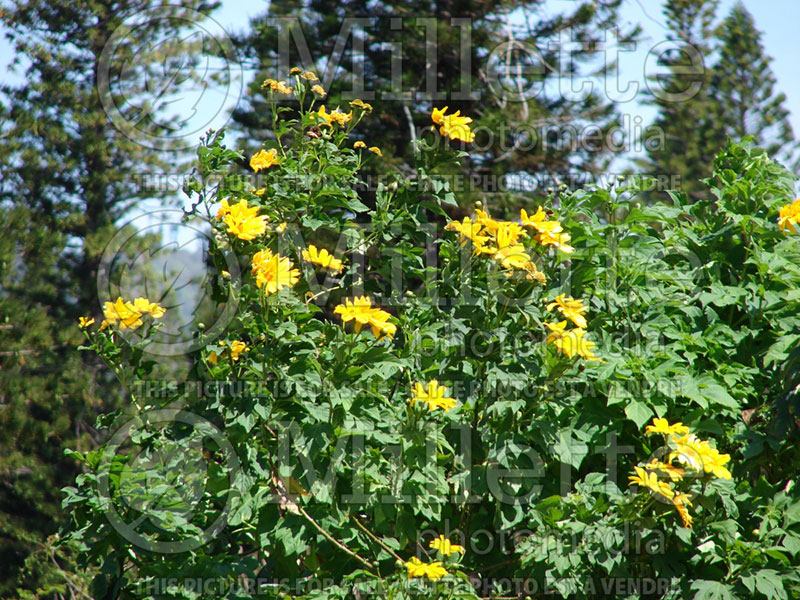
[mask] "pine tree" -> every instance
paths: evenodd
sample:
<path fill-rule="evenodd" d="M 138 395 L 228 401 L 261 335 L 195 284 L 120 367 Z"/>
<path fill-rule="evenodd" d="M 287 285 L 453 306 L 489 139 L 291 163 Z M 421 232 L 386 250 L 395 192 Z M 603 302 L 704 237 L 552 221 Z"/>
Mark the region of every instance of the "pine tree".
<path fill-rule="evenodd" d="M 703 195 L 705 187 L 700 180 L 711 175 L 713 158 L 725 142 L 722 125 L 715 111 L 711 88 L 711 62 L 713 53 L 714 19 L 718 6 L 718 0 L 676 0 L 666 3 L 663 12 L 669 32 L 666 39 L 673 44 L 660 58 L 660 66 L 665 67 L 669 74 L 665 76 L 651 76 L 651 90 L 647 102 L 658 108 L 658 115 L 648 130 L 644 146 L 648 155 L 638 162 L 645 173 L 652 176 L 667 175 L 680 177 L 680 189 L 696 200 Z"/>
<path fill-rule="evenodd" d="M 588 174 L 601 172 L 612 158 L 608 133 L 620 118 L 596 79 L 591 93 L 573 93 L 569 88 L 572 83 L 576 89 L 594 76 L 614 74 L 615 60 L 604 60 L 604 45 L 630 41 L 638 30 L 621 33 L 618 40 L 605 41 L 615 26 L 619 2 L 579 2 L 563 13 L 549 15 L 543 0 L 522 2 L 460 0 L 363 3 L 359 0 L 310 0 L 300 8 L 293 2 L 272 2 L 267 13 L 253 21 L 252 33 L 239 41 L 242 49 L 258 70 L 245 105 L 233 115 L 246 139 L 264 139 L 270 128 L 259 86 L 265 78 L 284 78 L 289 68 L 296 65 L 319 72 L 329 89 L 326 105 L 347 109 L 347 103 L 357 94 L 376 108 L 361 130 L 372 131 L 364 141 L 380 146 L 385 156 L 377 171 L 400 169 L 413 162 L 411 141 L 431 126 L 431 108 L 447 106 L 473 118 L 477 136 L 458 179 L 465 184 L 457 196 L 464 205 L 493 194 L 504 181 L 537 181 L 539 189 L 562 182 L 580 184 Z M 308 43 L 308 56 L 289 41 L 289 59 L 279 64 L 281 37 L 290 33 L 285 21 L 270 23 L 269 19 L 300 16 L 293 29 Z M 364 20 L 350 30 L 351 37 L 345 41 L 342 34 L 347 18 Z M 363 72 L 363 91 L 353 88 Z M 317 64 L 306 64 L 309 55 Z"/>
<path fill-rule="evenodd" d="M 93 418 L 123 400 L 125 394 L 106 368 L 75 350 L 82 337 L 75 322 L 80 315 L 99 315 L 97 269 L 104 247 L 114 233 L 118 220 L 141 199 L 163 196 L 167 191 L 142 188 L 142 176 L 175 161 L 163 153 L 171 146 L 144 145 L 110 121 L 107 101 L 118 103 L 122 115 L 154 134 L 170 135 L 172 124 L 160 117 L 152 89 L 154 66 L 163 69 L 175 61 L 191 70 L 185 53 L 198 47 L 188 47 L 179 34 L 197 11 L 211 11 L 215 3 L 187 0 L 171 12 L 173 18 L 154 19 L 145 27 L 120 29 L 127 18 L 162 4 L 147 1 L 127 0 L 113 3 L 82 0 L 61 4 L 37 0 L 17 0 L 0 9 L 0 17 L 14 46 L 25 83 L 0 87 L 0 162 L 3 166 L 0 193 L 0 463 L 0 595 L 5 598 L 22 589 L 46 596 L 54 584 L 49 557 L 21 572 L 26 556 L 45 547 L 45 539 L 56 531 L 61 520 L 61 488 L 74 482 L 78 463 L 64 456 L 64 448 L 88 450 L 98 441 Z M 102 79 L 106 74 L 126 85 L 124 98 L 103 94 Z M 115 52 L 103 54 L 113 38 Z"/>
<path fill-rule="evenodd" d="M 715 111 L 728 136 L 737 140 L 749 135 L 772 156 L 782 161 L 791 169 L 795 169 L 800 165 L 799 144 L 794 135 L 789 119 L 789 112 L 784 106 L 786 95 L 776 90 L 776 79 L 770 67 L 771 59 L 765 52 L 761 42 L 762 34 L 756 27 L 752 16 L 740 1 L 733 8 L 721 25 L 719 39 L 719 58 L 712 72 L 712 87 Z"/>

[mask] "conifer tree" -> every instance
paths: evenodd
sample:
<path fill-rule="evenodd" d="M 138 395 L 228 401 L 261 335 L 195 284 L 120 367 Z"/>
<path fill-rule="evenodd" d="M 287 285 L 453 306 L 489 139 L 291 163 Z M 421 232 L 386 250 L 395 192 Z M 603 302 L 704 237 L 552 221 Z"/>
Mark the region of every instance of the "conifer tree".
<path fill-rule="evenodd" d="M 787 96 L 776 89 L 776 79 L 770 67 L 771 59 L 765 52 L 761 42 L 762 34 L 756 27 L 752 16 L 739 1 L 733 8 L 720 27 L 719 44 L 719 58 L 712 71 L 712 89 L 715 111 L 727 135 L 736 140 L 749 136 L 754 137 L 757 145 L 766 149 L 770 155 L 782 161 L 791 169 L 796 169 L 800 162 L 799 145 L 794 135 L 789 119 L 789 113 L 784 104 Z"/>
<path fill-rule="evenodd" d="M 119 104 L 121 114 L 155 134 L 170 133 L 170 123 L 157 117 L 158 102 L 152 87 L 155 68 L 164 69 L 175 61 L 190 67 L 186 45 L 179 34 L 196 14 L 213 10 L 214 2 L 185 0 L 167 18 L 150 20 L 148 26 L 124 29 L 125 20 L 162 5 L 148 1 L 123 0 L 119 2 L 16 0 L 0 8 L 0 19 L 16 52 L 16 67 L 24 82 L 0 86 L 0 165 L 0 408 L 0 597 L 11 597 L 16 593 L 47 594 L 64 593 L 76 581 L 53 581 L 54 561 L 45 553 L 37 565 L 25 559 L 43 548 L 62 520 L 60 489 L 74 481 L 78 463 L 64 455 L 64 448 L 88 450 L 99 439 L 93 427 L 96 415 L 119 403 L 124 394 L 105 367 L 74 349 L 81 338 L 76 319 L 87 314 L 99 317 L 97 269 L 104 248 L 122 216 L 141 199 L 164 196 L 169 191 L 142 188 L 142 176 L 175 161 L 163 153 L 170 147 L 144 144 L 113 123 L 107 109 L 109 101 Z M 105 96 L 101 82 L 105 76 L 118 78 L 126 88 L 125 98 Z M 111 53 L 106 50 L 112 38 L 116 45 Z"/>
<path fill-rule="evenodd" d="M 666 69 L 666 74 L 661 76 L 652 75 L 647 101 L 659 109 L 644 146 L 648 155 L 639 163 L 646 173 L 653 176 L 666 175 L 680 177 L 680 190 L 696 199 L 701 196 L 705 187 L 700 180 L 711 175 L 713 158 L 725 142 L 720 121 L 715 113 L 711 90 L 711 77 L 715 13 L 718 8 L 718 0 L 677 0 L 665 3 L 663 12 L 669 32 L 667 36 L 668 47 L 660 56 L 660 66 Z"/>

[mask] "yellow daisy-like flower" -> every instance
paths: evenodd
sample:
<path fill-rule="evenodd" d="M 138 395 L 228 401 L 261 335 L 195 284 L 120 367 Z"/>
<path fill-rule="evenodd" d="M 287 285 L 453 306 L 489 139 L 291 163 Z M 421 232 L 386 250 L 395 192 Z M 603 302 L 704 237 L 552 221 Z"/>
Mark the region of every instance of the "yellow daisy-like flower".
<path fill-rule="evenodd" d="M 562 225 L 557 221 L 548 221 L 547 216 L 542 208 L 538 206 L 536 213 L 528 215 L 524 208 L 520 210 L 520 220 L 523 226 L 530 228 L 540 234 L 546 233 L 557 234 L 562 232 Z"/>
<path fill-rule="evenodd" d="M 332 271 L 339 272 L 343 270 L 343 262 L 330 254 L 327 249 L 318 249 L 315 245 L 309 244 L 308 249 L 302 251 L 302 257 L 305 261 L 319 265 Z"/>
<path fill-rule="evenodd" d="M 565 320 L 557 324 L 544 323 L 551 332 L 547 338 L 547 342 L 555 346 L 558 350 L 569 358 L 573 358 L 576 354 L 585 359 L 591 361 L 603 361 L 593 353 L 594 343 L 584 338 L 586 331 L 580 328 L 571 330 L 566 330 L 567 321 Z"/>
<path fill-rule="evenodd" d="M 373 108 L 370 104 L 364 102 L 360 99 L 355 99 L 348 104 L 352 107 L 356 107 L 360 108 L 364 112 L 368 113 L 372 112 Z"/>
<path fill-rule="evenodd" d="M 105 320 L 108 324 L 119 324 L 120 329 L 137 328 L 143 324 L 142 318 L 142 313 L 135 309 L 134 305 L 129 302 L 125 302 L 120 296 L 114 303 L 110 302 L 105 302 L 103 308 Z"/>
<path fill-rule="evenodd" d="M 269 248 L 256 253 L 252 260 L 252 272 L 256 279 L 256 283 L 259 288 L 265 288 L 266 295 L 273 294 L 286 287 L 292 287 L 299 281 L 300 275 L 299 271 L 293 268 L 292 262 L 287 258 L 273 253 Z"/>
<path fill-rule="evenodd" d="M 653 419 L 653 425 L 648 425 L 645 429 L 645 433 L 650 434 L 679 435 L 684 435 L 689 433 L 689 428 L 685 426 L 680 422 L 670 425 L 667 419 L 657 417 Z"/>
<path fill-rule="evenodd" d="M 367 146 L 364 142 L 359 140 L 354 143 L 353 148 L 356 149 L 365 149 L 368 147 Z"/>
<path fill-rule="evenodd" d="M 678 448 L 668 455 L 669 460 L 677 460 L 681 463 L 690 465 L 695 470 L 713 474 L 716 478 L 731 479 L 731 473 L 724 465 L 730 461 L 730 456 L 726 454 L 721 454 L 706 441 L 698 439 L 694 434 L 689 434 L 679 438 L 674 436 L 670 440 Z"/>
<path fill-rule="evenodd" d="M 256 173 L 260 170 L 268 168 L 279 163 L 277 150 L 273 148 L 268 151 L 262 149 L 251 157 L 250 162 L 251 167 Z"/>
<path fill-rule="evenodd" d="M 219 365 L 218 364 L 218 360 L 219 356 L 216 352 L 217 351 L 211 351 L 208 356 L 207 359 L 209 363 L 215 366 Z"/>
<path fill-rule="evenodd" d="M 149 314 L 155 318 L 162 318 L 166 311 L 162 306 L 157 303 L 151 302 L 147 298 L 138 297 L 133 302 L 134 309 L 143 314 Z"/>
<path fill-rule="evenodd" d="M 277 81 L 273 79 L 266 79 L 261 86 L 262 89 L 268 89 L 271 91 L 279 93 L 286 95 L 291 95 L 294 91 L 292 87 L 286 85 L 286 81 Z"/>
<path fill-rule="evenodd" d="M 83 316 L 79 318 L 79 326 L 84 329 L 89 327 L 93 324 L 95 323 L 95 319 L 93 318 Z"/>
<path fill-rule="evenodd" d="M 429 563 L 422 563 L 417 557 L 413 557 L 405 564 L 408 571 L 408 578 L 426 578 L 432 581 L 436 581 L 449 574 L 443 566 L 440 561 Z"/>
<path fill-rule="evenodd" d="M 545 246 L 553 246 L 563 252 L 568 254 L 574 252 L 574 248 L 568 244 L 571 238 L 569 234 L 561 232 L 552 232 L 546 231 L 536 235 L 535 240 L 539 243 Z"/>
<path fill-rule="evenodd" d="M 302 73 L 302 69 L 298 67 L 292 67 L 289 72 L 290 76 L 296 75 Z"/>
<path fill-rule="evenodd" d="M 462 545 L 453 544 L 441 534 L 440 536 L 430 542 L 429 547 L 435 549 L 445 556 L 449 556 L 456 553 L 464 554 L 465 550 Z"/>
<path fill-rule="evenodd" d="M 385 335 L 390 338 L 396 333 L 396 326 L 387 320 L 391 317 L 391 314 L 376 307 L 372 307 L 372 302 L 370 298 L 366 296 L 357 297 L 352 300 L 346 299 L 344 304 L 338 306 L 334 309 L 334 313 L 340 315 L 344 323 L 351 321 L 355 321 L 355 330 L 358 334 L 366 324 L 371 327 L 373 335 L 378 339 Z"/>
<path fill-rule="evenodd" d="M 325 97 L 326 93 L 324 89 L 321 85 L 315 85 L 311 87 L 311 91 L 315 94 L 321 97 Z"/>
<path fill-rule="evenodd" d="M 341 112 L 338 107 L 335 111 L 328 113 L 324 104 L 322 105 L 316 114 L 324 121 L 327 126 L 331 126 L 334 122 L 341 126 L 345 125 L 351 120 L 353 115 L 352 111 L 348 113 Z"/>
<path fill-rule="evenodd" d="M 249 207 L 247 200 L 243 200 L 228 208 L 228 212 L 224 217 L 224 221 L 228 228 L 228 232 L 243 240 L 250 241 L 265 233 L 267 228 L 266 223 L 266 216 L 258 216 L 258 207 Z"/>
<path fill-rule="evenodd" d="M 440 408 L 447 412 L 456 406 L 456 399 L 445 396 L 446 388 L 439 386 L 438 380 L 432 380 L 427 383 L 427 389 L 423 383 L 416 382 L 414 388 L 413 395 L 409 402 L 412 406 L 417 402 L 422 402 L 427 404 L 430 410 L 434 410 L 436 408 Z"/>
<path fill-rule="evenodd" d="M 459 239 L 461 246 L 465 246 L 468 241 L 472 241 L 475 245 L 486 242 L 489 238 L 485 236 L 480 235 L 482 228 L 481 224 L 474 222 L 466 216 L 462 221 L 451 221 L 445 226 L 445 230 L 458 232 L 460 234 Z"/>
<path fill-rule="evenodd" d="M 531 262 L 531 258 L 527 253 L 522 245 L 505 247 L 501 249 L 493 256 L 494 260 L 498 261 L 504 269 L 516 269 L 521 270 L 526 269 L 526 265 Z"/>
<path fill-rule="evenodd" d="M 522 227 L 518 223 L 502 221 L 504 222 L 498 222 L 498 225 L 494 233 L 498 249 L 502 249 L 507 247 L 519 245 L 520 238 L 527 235 Z"/>
<path fill-rule="evenodd" d="M 674 497 L 674 492 L 668 483 L 660 481 L 655 473 L 649 473 L 640 467 L 636 466 L 634 469 L 636 474 L 629 476 L 630 482 L 647 488 L 670 499 Z"/>
<path fill-rule="evenodd" d="M 301 74 L 302 78 L 307 80 L 309 81 L 313 81 L 318 79 L 317 75 L 310 71 L 306 71 Z"/>
<path fill-rule="evenodd" d="M 685 527 L 691 529 L 693 519 L 689 512 L 687 507 L 692 505 L 688 495 L 683 493 L 676 493 L 672 499 L 673 504 L 681 518 Z"/>
<path fill-rule="evenodd" d="M 785 233 L 797 233 L 798 231 L 797 227 L 800 222 L 800 199 L 797 199 L 792 203 L 781 208 L 779 212 L 778 224 L 780 229 Z"/>
<path fill-rule="evenodd" d="M 249 347 L 247 346 L 245 342 L 239 341 L 238 340 L 230 343 L 231 359 L 236 362 L 239 358 L 239 356 L 242 352 L 249 351 Z"/>
<path fill-rule="evenodd" d="M 459 111 L 449 115 L 446 114 L 448 107 L 441 109 L 434 108 L 431 115 L 432 120 L 435 124 L 440 126 L 439 132 L 442 136 L 467 142 L 474 142 L 475 135 L 470 129 L 469 125 L 472 121 L 471 117 L 461 116 Z"/>
<path fill-rule="evenodd" d="M 559 294 L 554 301 L 546 306 L 548 312 L 555 308 L 565 317 L 571 320 L 578 328 L 584 329 L 588 326 L 584 315 L 586 308 L 583 304 L 582 300 L 567 297 L 563 294 Z"/>
<path fill-rule="evenodd" d="M 683 469 L 676 467 L 671 464 L 662 462 L 657 459 L 653 458 L 650 463 L 646 464 L 644 468 L 648 470 L 659 470 L 667 474 L 671 481 L 676 482 L 682 480 L 685 473 Z"/>

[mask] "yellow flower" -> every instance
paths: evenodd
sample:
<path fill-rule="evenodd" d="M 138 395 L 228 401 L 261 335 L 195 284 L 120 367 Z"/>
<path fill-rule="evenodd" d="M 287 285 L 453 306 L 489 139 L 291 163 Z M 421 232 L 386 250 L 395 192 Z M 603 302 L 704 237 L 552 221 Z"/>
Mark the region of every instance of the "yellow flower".
<path fill-rule="evenodd" d="M 537 212 L 529 216 L 524 208 L 520 210 L 520 218 L 522 225 L 530 228 L 541 234 L 544 233 L 556 234 L 562 232 L 562 227 L 558 221 L 548 221 L 547 216 L 541 207 L 537 207 Z"/>
<path fill-rule="evenodd" d="M 539 243 L 546 246 L 552 245 L 564 253 L 572 253 L 575 249 L 568 243 L 571 237 L 569 234 L 561 232 L 553 232 L 545 231 L 536 235 L 535 240 Z"/>
<path fill-rule="evenodd" d="M 287 95 L 291 95 L 294 91 L 292 87 L 287 86 L 285 81 L 277 81 L 273 79 L 266 79 L 261 86 L 262 89 L 269 89 L 274 92 L 276 92 Z"/>
<path fill-rule="evenodd" d="M 267 190 L 266 187 L 265 187 L 257 189 L 253 193 L 256 195 L 261 196 L 265 194 Z"/>
<path fill-rule="evenodd" d="M 526 269 L 526 265 L 531 262 L 531 257 L 525 252 L 525 248 L 520 245 L 506 247 L 501 249 L 493 256 L 494 260 L 498 261 L 504 269 Z"/>
<path fill-rule="evenodd" d="M 470 142 L 474 141 L 475 135 L 470 129 L 469 125 L 472 121 L 471 117 L 461 116 L 459 111 L 449 115 L 445 114 L 448 107 L 441 109 L 434 108 L 431 115 L 432 120 L 435 124 L 440 125 L 439 132 L 442 136 L 448 137 L 466 142 Z"/>
<path fill-rule="evenodd" d="M 266 217 L 258 215 L 258 207 L 248 207 L 248 200 L 243 200 L 228 208 L 228 212 L 224 217 L 224 221 L 228 228 L 228 232 L 243 240 L 249 241 L 265 233 L 266 229 Z"/>
<path fill-rule="evenodd" d="M 459 239 L 461 246 L 465 246 L 468 241 L 470 241 L 477 245 L 481 244 L 490 239 L 486 236 L 480 236 L 482 225 L 474 222 L 466 216 L 461 222 L 455 221 L 451 221 L 445 226 L 445 230 L 452 231 L 456 231 L 460 234 Z"/>
<path fill-rule="evenodd" d="M 301 74 L 302 78 L 307 80 L 309 81 L 313 81 L 318 79 L 317 75 L 310 71 L 306 71 Z"/>
<path fill-rule="evenodd" d="M 352 118 L 352 111 L 349 113 L 344 113 L 340 111 L 338 107 L 335 111 L 328 113 L 324 104 L 322 105 L 316 114 L 323 120 L 324 120 L 326 125 L 331 126 L 335 121 L 338 125 L 342 126 L 348 123 Z"/>
<path fill-rule="evenodd" d="M 565 317 L 571 320 L 578 328 L 585 329 L 587 326 L 587 322 L 584 316 L 586 309 L 583 305 L 582 300 L 570 297 L 566 297 L 563 293 L 556 297 L 554 301 L 546 306 L 547 310 L 550 311 L 555 307 Z"/>
<path fill-rule="evenodd" d="M 79 326 L 84 329 L 89 327 L 96 322 L 94 318 L 86 317 L 80 317 L 79 320 Z"/>
<path fill-rule="evenodd" d="M 366 144 L 362 141 L 358 140 L 360 141 L 356 141 L 353 146 L 354 149 L 360 149 L 367 148 Z"/>
<path fill-rule="evenodd" d="M 316 246 L 310 244 L 307 250 L 302 250 L 302 256 L 305 261 L 316 264 L 336 272 L 341 272 L 343 268 L 342 260 L 337 259 L 325 249 L 318 250 Z"/>
<path fill-rule="evenodd" d="M 277 254 L 273 254 L 271 250 L 266 249 L 256 253 L 253 257 L 252 264 L 252 272 L 256 279 L 256 283 L 259 288 L 265 288 L 266 295 L 272 294 L 281 290 L 282 288 L 294 286 L 299 280 L 300 274 L 298 270 L 293 268 L 292 262 L 287 258 Z"/>
<path fill-rule="evenodd" d="M 689 428 L 685 426 L 680 422 L 670 425 L 666 419 L 655 417 L 652 425 L 648 425 L 645 429 L 645 434 L 654 434 L 659 433 L 667 435 L 677 434 L 681 435 L 689 433 Z"/>
<path fill-rule="evenodd" d="M 584 338 L 586 331 L 579 328 L 567 331 L 566 328 L 567 321 L 565 320 L 555 325 L 548 323 L 545 324 L 551 332 L 547 338 L 547 342 L 553 344 L 561 353 L 566 354 L 569 359 L 577 355 L 589 361 L 603 361 L 593 353 L 594 343 Z"/>
<path fill-rule="evenodd" d="M 321 96 L 319 97 L 323 97 L 327 94 L 326 93 L 324 89 L 321 85 L 315 85 L 311 87 L 311 91 L 315 94 Z"/>
<path fill-rule="evenodd" d="M 684 525 L 684 527 L 691 529 L 693 520 L 690 514 L 689 514 L 687 506 L 692 506 L 692 505 L 687 494 L 681 493 L 676 493 L 672 499 L 673 504 L 681 517 Z"/>
<path fill-rule="evenodd" d="M 239 341 L 234 341 L 230 343 L 231 356 L 233 361 L 237 361 L 239 358 L 239 354 L 245 351 L 250 351 L 245 342 Z"/>
<path fill-rule="evenodd" d="M 366 103 L 359 99 L 355 99 L 348 104 L 352 107 L 357 107 L 364 111 L 364 112 L 368 113 L 372 112 L 373 108 L 370 104 Z"/>
<path fill-rule="evenodd" d="M 368 148 L 369 151 L 377 155 L 382 157 L 382 151 L 377 146 L 373 146 Z"/>
<path fill-rule="evenodd" d="M 145 298 L 139 297 L 134 300 L 133 303 L 134 309 L 143 314 L 149 314 L 154 318 L 161 318 L 165 314 L 166 310 L 157 303 L 151 302 Z"/>
<path fill-rule="evenodd" d="M 126 302 L 119 296 L 116 302 L 104 302 L 103 310 L 106 324 L 119 324 L 120 329 L 137 328 L 143 324 L 142 318 L 142 313 L 137 310 L 132 303 Z"/>
<path fill-rule="evenodd" d="M 689 434 L 679 438 L 672 436 L 670 441 L 678 448 L 668 455 L 669 460 L 677 459 L 680 463 L 690 465 L 694 470 L 713 474 L 716 478 L 731 479 L 731 474 L 725 466 L 730 460 L 730 456 L 726 454 L 721 454 L 706 441 L 698 439 L 694 434 Z"/>
<path fill-rule="evenodd" d="M 673 498 L 674 492 L 670 486 L 665 482 L 660 481 L 655 473 L 648 473 L 640 467 L 636 466 L 634 469 L 636 474 L 629 476 L 630 483 L 640 485 L 647 488 L 668 498 Z"/>
<path fill-rule="evenodd" d="M 302 73 L 302 69 L 298 67 L 292 67 L 289 72 L 290 76 L 291 76 Z"/>
<path fill-rule="evenodd" d="M 216 218 L 219 221 L 223 219 L 227 215 L 230 213 L 230 207 L 227 199 L 223 199 L 220 204 L 220 208 L 217 213 Z"/>
<path fill-rule="evenodd" d="M 345 304 L 337 306 L 333 312 L 340 315 L 344 323 L 351 321 L 355 321 L 355 330 L 358 334 L 365 325 L 369 325 L 374 336 L 379 339 L 385 334 L 390 339 L 396 332 L 396 326 L 387 320 L 392 316 L 387 312 L 376 307 L 372 307 L 371 299 L 366 296 L 357 297 L 352 300 L 346 299 Z"/>
<path fill-rule="evenodd" d="M 456 553 L 464 553 L 465 551 L 462 545 L 453 544 L 442 535 L 430 542 L 429 547 L 437 550 L 445 556 L 449 556 Z"/>
<path fill-rule="evenodd" d="M 408 578 L 426 578 L 433 581 L 437 581 L 448 574 L 447 570 L 443 567 L 440 561 L 429 563 L 422 563 L 417 557 L 413 557 L 405 564 L 408 571 Z"/>
<path fill-rule="evenodd" d="M 287 222 L 282 222 L 276 227 L 276 231 L 278 234 L 282 234 L 285 230 L 287 226 Z"/>
<path fill-rule="evenodd" d="M 262 149 L 251 157 L 250 162 L 251 168 L 256 172 L 262 169 L 266 169 L 279 163 L 279 160 L 277 154 L 277 150 L 273 148 L 268 151 Z"/>
<path fill-rule="evenodd" d="M 498 249 L 502 249 L 507 247 L 519 245 L 519 237 L 527 236 L 523 229 L 518 223 L 502 221 L 497 223 L 497 226 L 494 233 Z"/>
<path fill-rule="evenodd" d="M 671 481 L 676 482 L 682 480 L 685 473 L 683 469 L 678 468 L 668 463 L 663 463 L 657 459 L 653 458 L 650 463 L 646 464 L 644 468 L 648 470 L 658 470 L 662 471 L 668 475 Z"/>
<path fill-rule="evenodd" d="M 789 232 L 794 233 L 798 232 L 797 226 L 800 222 L 800 199 L 797 199 L 792 203 L 781 208 L 779 212 L 779 219 L 778 217 L 779 228 L 785 233 Z"/>
<path fill-rule="evenodd" d="M 444 117 L 446 110 L 447 112 L 448 107 L 444 107 L 443 109 L 439 109 L 433 108 L 431 116 L 433 122 L 438 125 L 444 125 Z"/>
<path fill-rule="evenodd" d="M 218 364 L 218 355 L 215 351 L 211 351 L 207 359 L 209 363 L 215 366 Z"/>
<path fill-rule="evenodd" d="M 422 383 L 416 382 L 414 388 L 413 395 L 409 404 L 413 406 L 417 402 L 423 402 L 427 404 L 430 410 L 440 408 L 447 412 L 456 405 L 456 400 L 449 397 L 445 397 L 445 388 L 439 386 L 438 380 L 430 380 L 427 385 L 427 389 Z"/>

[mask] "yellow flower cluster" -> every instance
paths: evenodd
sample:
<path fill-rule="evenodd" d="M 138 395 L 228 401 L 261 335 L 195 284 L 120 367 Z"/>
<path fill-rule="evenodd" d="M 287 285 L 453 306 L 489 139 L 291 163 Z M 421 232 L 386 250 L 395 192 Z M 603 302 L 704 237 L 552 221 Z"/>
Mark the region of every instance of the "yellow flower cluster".
<path fill-rule="evenodd" d="M 387 320 L 392 316 L 387 312 L 372 306 L 372 302 L 370 298 L 366 296 L 357 297 L 352 300 L 346 299 L 344 304 L 338 306 L 334 309 L 334 313 L 340 315 L 344 323 L 351 321 L 355 321 L 355 330 L 358 334 L 365 325 L 371 326 L 373 335 L 379 339 L 384 335 L 390 338 L 396 333 L 397 326 Z"/>
<path fill-rule="evenodd" d="M 250 241 L 265 233 L 267 228 L 266 221 L 267 217 L 258 215 L 258 207 L 249 207 L 247 200 L 242 200 L 231 207 L 226 200 L 222 200 L 220 208 L 216 216 L 217 220 L 223 220 L 228 227 L 228 232 L 243 240 Z"/>
<path fill-rule="evenodd" d="M 798 233 L 798 224 L 800 224 L 800 199 L 797 199 L 792 203 L 781 208 L 779 212 L 779 228 L 785 233 L 789 232 L 794 233 Z"/>
<path fill-rule="evenodd" d="M 431 115 L 431 119 L 435 124 L 440 126 L 439 131 L 442 136 L 467 142 L 473 142 L 475 137 L 469 126 L 472 121 L 471 117 L 461 116 L 459 111 L 449 115 L 446 114 L 448 107 L 441 109 L 434 108 Z"/>
<path fill-rule="evenodd" d="M 310 244 L 307 249 L 302 251 L 302 258 L 308 262 L 319 265 L 330 270 L 338 273 L 343 270 L 343 264 L 341 260 L 336 258 L 328 252 L 328 250 L 324 248 L 320 250 L 314 245 Z"/>
<path fill-rule="evenodd" d="M 271 91 L 286 95 L 290 95 L 293 94 L 293 88 L 287 85 L 285 81 L 279 81 L 272 79 L 266 79 L 261 86 L 262 89 L 268 89 Z"/>
<path fill-rule="evenodd" d="M 672 450 L 667 455 L 667 461 L 661 461 L 654 458 L 642 468 L 638 466 L 634 467 L 635 474 L 628 477 L 630 482 L 647 488 L 671 501 L 682 520 L 685 527 L 691 528 L 693 519 L 687 509 L 692 505 L 687 494 L 676 491 L 671 484 L 681 482 L 685 475 L 685 470 L 674 465 L 673 461 L 689 467 L 697 473 L 709 473 L 718 478 L 731 479 L 731 474 L 725 466 L 730 460 L 729 454 L 721 454 L 706 441 L 701 440 L 691 433 L 689 428 L 679 423 L 669 424 L 668 420 L 661 418 L 655 418 L 652 425 L 646 426 L 645 434 L 660 434 L 665 435 Z M 661 480 L 657 473 L 661 473 L 669 482 Z"/>
<path fill-rule="evenodd" d="M 528 250 L 523 244 L 523 240 L 529 238 L 528 233 L 520 223 L 496 220 L 482 210 L 476 210 L 476 216 L 472 219 L 465 217 L 461 222 L 451 221 L 445 226 L 446 230 L 459 232 L 461 246 L 471 243 L 473 248 L 473 253 L 477 255 L 485 254 L 490 256 L 507 270 L 506 275 L 510 277 L 515 271 L 524 272 L 527 279 L 545 283 L 546 279 L 544 274 L 538 270 Z"/>
<path fill-rule="evenodd" d="M 300 274 L 298 270 L 293 268 L 293 263 L 287 258 L 274 253 L 270 249 L 265 249 L 256 253 L 253 257 L 251 270 L 256 279 L 256 283 L 259 288 L 264 288 L 267 295 L 275 293 L 286 287 L 294 286 L 299 280 Z"/>
<path fill-rule="evenodd" d="M 321 120 L 325 121 L 325 125 L 330 126 L 334 123 L 343 126 L 351 121 L 353 116 L 353 112 L 345 113 L 340 111 L 338 107 L 332 112 L 327 112 L 325 105 L 322 105 L 316 114 Z"/>
<path fill-rule="evenodd" d="M 250 160 L 250 166 L 256 173 L 260 170 L 268 168 L 279 163 L 277 152 L 274 148 L 267 151 L 263 149 L 253 155 Z"/>
<path fill-rule="evenodd" d="M 157 319 L 162 318 L 166 311 L 162 306 L 157 303 L 151 302 L 145 298 L 139 297 L 132 302 L 123 300 L 121 296 L 114 302 L 105 302 L 103 307 L 104 319 L 101 324 L 101 331 L 110 325 L 118 325 L 120 329 L 133 329 L 137 328 L 143 324 L 142 317 L 148 314 Z M 87 327 L 92 324 L 94 320 L 80 320 L 81 327 Z"/>
<path fill-rule="evenodd" d="M 439 407 L 448 413 L 456 404 L 456 400 L 449 397 L 445 397 L 445 388 L 439 386 L 438 380 L 432 380 L 427 383 L 427 389 L 423 383 L 416 382 L 414 388 L 413 395 L 409 402 L 412 406 L 417 402 L 425 403 L 431 411 Z"/>

